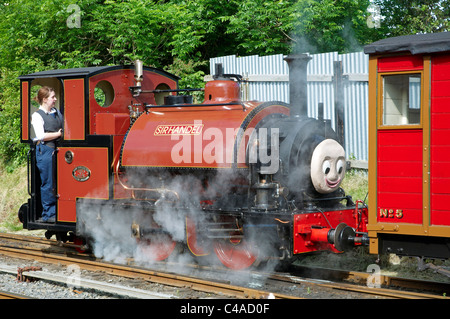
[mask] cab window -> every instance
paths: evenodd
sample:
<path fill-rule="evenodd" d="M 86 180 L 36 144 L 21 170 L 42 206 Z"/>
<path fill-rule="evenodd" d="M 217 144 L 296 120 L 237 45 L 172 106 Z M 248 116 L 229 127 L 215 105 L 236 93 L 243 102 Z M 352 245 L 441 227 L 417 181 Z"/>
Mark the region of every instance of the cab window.
<path fill-rule="evenodd" d="M 31 102 L 29 116 L 29 121 L 31 129 L 30 134 L 30 139 L 32 139 L 36 136 L 32 125 L 31 124 L 31 118 L 33 113 L 39 109 L 39 103 L 34 100 L 40 88 L 44 86 L 48 86 L 54 89 L 56 96 L 57 100 L 55 104 L 55 108 L 59 109 L 63 113 L 62 85 L 60 80 L 56 78 L 35 78 L 31 83 L 31 88 L 29 92 L 29 99 Z"/>

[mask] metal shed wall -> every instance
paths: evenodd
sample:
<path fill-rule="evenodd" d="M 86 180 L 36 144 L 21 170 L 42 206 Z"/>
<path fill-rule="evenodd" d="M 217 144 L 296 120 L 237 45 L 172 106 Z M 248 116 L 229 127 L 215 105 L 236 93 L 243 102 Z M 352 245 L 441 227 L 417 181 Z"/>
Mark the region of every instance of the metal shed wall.
<path fill-rule="evenodd" d="M 333 81 L 335 61 L 341 61 L 344 75 L 344 106 L 345 128 L 345 147 L 348 158 L 364 161 L 368 161 L 368 56 L 362 52 L 343 54 L 334 52 L 311 55 L 312 59 L 309 63 L 307 72 L 308 80 L 308 116 L 318 117 L 318 103 L 324 103 L 324 118 L 331 120 L 334 129 L 335 117 L 335 95 Z M 289 85 L 288 80 L 289 70 L 282 54 L 266 56 L 255 56 L 238 57 L 234 55 L 214 58 L 210 59 L 210 74 L 214 74 L 216 63 L 222 63 L 225 73 L 239 74 L 248 80 L 248 99 L 263 101 L 277 100 L 289 103 Z"/>

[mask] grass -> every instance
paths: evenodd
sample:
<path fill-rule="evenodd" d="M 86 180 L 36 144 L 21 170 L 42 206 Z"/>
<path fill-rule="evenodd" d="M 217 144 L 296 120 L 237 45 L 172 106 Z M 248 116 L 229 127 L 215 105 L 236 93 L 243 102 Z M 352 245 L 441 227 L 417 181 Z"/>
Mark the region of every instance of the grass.
<path fill-rule="evenodd" d="M 0 167 L 0 179 L 1 183 L 0 190 L 0 230 L 17 231 L 22 229 L 22 225 L 19 221 L 17 215 L 19 209 L 22 204 L 26 202 L 29 196 L 27 190 L 27 166 L 23 165 L 10 173 Z"/>
<path fill-rule="evenodd" d="M 367 170 L 359 169 L 352 169 L 347 171 L 344 179 L 341 185 L 341 187 L 345 190 L 346 194 L 352 196 L 354 201 L 359 200 L 364 200 L 367 204 L 368 198 L 368 175 Z"/>

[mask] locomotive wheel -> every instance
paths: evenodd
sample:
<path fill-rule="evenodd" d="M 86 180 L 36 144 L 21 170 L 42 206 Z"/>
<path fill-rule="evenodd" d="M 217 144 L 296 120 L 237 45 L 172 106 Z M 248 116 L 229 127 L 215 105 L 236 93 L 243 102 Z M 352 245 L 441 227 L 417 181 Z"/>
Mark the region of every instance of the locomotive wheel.
<path fill-rule="evenodd" d="M 187 217 L 186 218 L 186 243 L 189 250 L 194 256 L 204 256 L 209 255 L 209 252 L 206 246 L 201 244 L 203 243 L 199 242 L 197 236 L 197 228 L 195 223 L 191 218 Z"/>
<path fill-rule="evenodd" d="M 230 240 L 216 241 L 214 245 L 214 250 L 219 260 L 228 268 L 235 270 L 240 270 L 245 269 L 255 264 L 255 266 L 258 259 L 258 250 L 255 244 L 249 242 L 244 239 L 238 242 L 232 241 Z"/>
<path fill-rule="evenodd" d="M 86 247 L 86 240 L 80 237 L 74 237 L 73 242 L 75 246 L 76 244 L 76 251 L 80 253 L 85 253 L 89 250 Z"/>
<path fill-rule="evenodd" d="M 176 246 L 176 242 L 171 239 L 168 235 L 156 235 L 149 238 L 142 239 L 138 239 L 138 251 L 141 256 L 146 259 L 153 261 L 162 261 L 167 259 L 173 252 Z"/>

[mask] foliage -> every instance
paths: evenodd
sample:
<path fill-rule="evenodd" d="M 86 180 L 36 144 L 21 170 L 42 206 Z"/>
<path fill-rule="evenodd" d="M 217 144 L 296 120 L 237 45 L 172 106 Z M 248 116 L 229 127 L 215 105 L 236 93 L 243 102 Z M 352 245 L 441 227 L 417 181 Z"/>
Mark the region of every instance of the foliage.
<path fill-rule="evenodd" d="M 449 31 L 450 23 L 450 0 L 374 0 L 374 3 L 380 7 L 380 13 L 383 18 L 380 30 L 380 32 L 385 37 L 399 36 L 404 35 L 420 33 L 427 33 Z"/>
<path fill-rule="evenodd" d="M 313 53 L 338 51 L 341 52 L 351 52 L 360 51 L 363 45 L 369 43 L 372 39 L 367 37 L 367 33 L 370 31 L 366 22 L 369 15 L 367 9 L 370 3 L 369 0 L 308 0 L 304 1 L 297 1 L 295 5 L 295 10 L 293 14 L 297 18 L 293 20 L 293 36 L 295 40 L 295 49 L 298 51 L 308 51 Z"/>
<path fill-rule="evenodd" d="M 245 55 L 249 53 L 256 54 L 272 54 L 286 52 L 290 51 L 290 43 L 291 39 L 289 34 L 292 30 L 292 18 L 293 4 L 298 1 L 289 0 L 285 1 L 274 1 L 257 0 L 253 1 L 236 1 L 237 12 L 232 15 L 219 17 L 221 21 L 229 23 L 226 33 L 234 36 L 237 41 L 236 51 Z"/>
<path fill-rule="evenodd" d="M 198 70 L 198 68 L 208 63 L 206 61 L 196 62 L 189 60 L 188 62 L 184 62 L 183 60 L 176 58 L 173 64 L 163 69 L 168 72 L 176 75 L 181 77 L 179 81 L 179 87 L 185 89 L 195 89 L 204 87 L 203 79 L 205 74 L 202 70 Z M 197 103 L 202 103 L 204 96 L 204 92 L 195 91 L 190 95 L 193 95 Z"/>
<path fill-rule="evenodd" d="M 10 171 L 23 164 L 28 149 L 25 145 L 20 143 L 20 134 L 21 130 L 20 121 L 20 111 L 19 86 L 17 80 L 18 73 L 1 67 L 0 72 L 0 102 L 1 100 L 0 109 L 0 154 L 2 158 L 2 161 L 8 171 Z"/>
<path fill-rule="evenodd" d="M 369 32 L 366 21 L 369 14 L 367 11 L 369 0 L 287 0 L 270 1 L 263 0 L 237 1 L 238 10 L 235 15 L 220 17 L 222 21 L 231 23 L 226 32 L 231 33 L 240 41 L 237 47 L 238 53 L 253 54 L 268 54 L 298 52 L 308 52 L 312 53 L 336 51 L 343 52 L 352 52 L 361 49 L 361 45 L 371 40 L 365 36 L 365 32 Z"/>
<path fill-rule="evenodd" d="M 363 39 L 362 32 L 368 29 L 365 22 L 369 0 L 279 0 L 275 1 L 255 0 L 174 0 L 170 1 L 140 0 L 116 1 L 81 0 L 77 2 L 77 11 L 71 7 L 73 0 L 44 0 L 37 2 L 29 0 L 13 0 L 0 6 L 0 66 L 5 66 L 22 73 L 47 68 L 74 67 L 115 64 L 130 64 L 135 58 L 140 58 L 148 65 L 163 67 L 172 64 L 175 57 L 185 62 L 200 62 L 214 56 L 233 54 L 252 54 L 291 53 L 293 42 L 302 37 L 316 43 L 320 52 L 332 50 L 347 51 L 351 49 L 346 40 L 353 34 L 357 35 L 356 41 Z M 75 14 L 79 14 L 79 27 L 69 26 Z"/>
<path fill-rule="evenodd" d="M 3 6 L 0 16 L 1 41 L 0 48 L 0 65 L 26 72 L 39 66 L 66 68 L 97 65 L 120 64 L 130 64 L 136 58 L 142 59 L 146 65 L 161 67 L 171 64 L 174 56 L 186 61 L 190 59 L 197 61 L 204 60 L 204 54 L 207 50 L 214 54 L 209 47 L 220 47 L 218 40 L 220 36 L 217 32 L 222 26 L 218 19 L 209 18 L 217 12 L 224 13 L 223 1 L 204 0 L 200 1 L 156 1 L 148 0 L 110 1 L 81 0 L 77 2 L 80 23 L 80 27 L 69 27 L 68 23 L 76 11 L 67 10 L 73 1 L 69 0 L 56 1 L 52 0 L 33 1 L 13 0 Z"/>
<path fill-rule="evenodd" d="M 180 87 L 196 88 L 203 86 L 203 76 L 208 73 L 208 60 L 212 57 L 228 55 L 281 54 L 304 52 L 316 53 L 333 51 L 346 52 L 360 50 L 363 45 L 386 36 L 423 32 L 447 31 L 450 0 L 371 0 L 149 0 L 40 0 L 12 0 L 0 3 L 0 106 L 0 157 L 11 169 L 24 161 L 26 147 L 20 144 L 19 137 L 20 128 L 19 93 L 17 76 L 39 71 L 58 68 L 69 68 L 102 65 L 131 64 L 137 57 L 147 65 L 165 69 L 180 76 Z M 367 9 L 371 2 L 379 6 L 383 20 L 380 28 L 369 28 L 366 22 L 369 16 Z"/>

